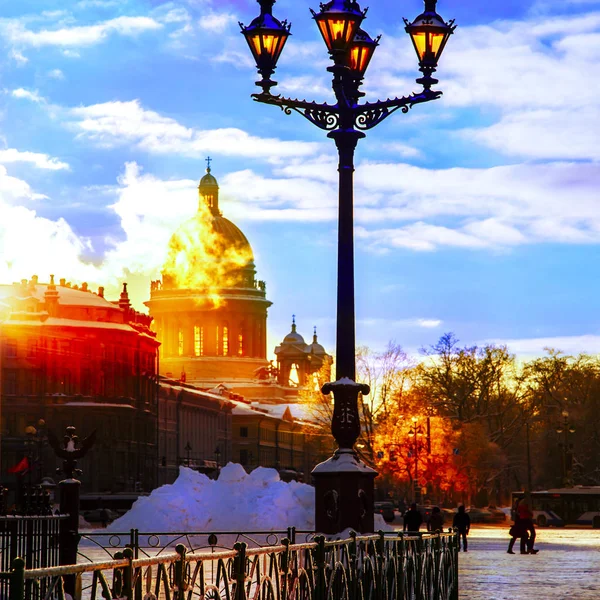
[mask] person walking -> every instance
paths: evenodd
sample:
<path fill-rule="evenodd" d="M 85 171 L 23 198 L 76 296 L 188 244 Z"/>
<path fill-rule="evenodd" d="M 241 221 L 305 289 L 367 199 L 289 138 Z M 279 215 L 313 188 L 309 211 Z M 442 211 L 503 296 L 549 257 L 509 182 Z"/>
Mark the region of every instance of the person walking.
<path fill-rule="evenodd" d="M 533 521 L 533 514 L 530 510 L 528 505 L 524 502 L 520 502 L 517 508 L 517 515 L 521 522 L 524 530 L 527 537 L 526 542 L 526 550 L 525 552 L 521 549 L 521 553 L 536 554 L 540 551 L 534 547 L 536 536 L 535 527 Z M 521 542 L 521 548 L 523 547 L 523 542 Z"/>
<path fill-rule="evenodd" d="M 418 532 L 423 521 L 422 515 L 417 509 L 416 503 L 412 503 L 410 509 L 404 514 L 403 523 L 403 531 Z"/>
<path fill-rule="evenodd" d="M 520 550 L 521 554 L 526 554 L 528 553 L 527 549 L 528 535 L 527 529 L 517 510 L 515 510 L 515 520 L 509 531 L 509 535 L 511 535 L 511 539 L 508 548 L 507 553 L 512 554 L 516 553 L 512 550 L 517 539 L 520 539 Z"/>
<path fill-rule="evenodd" d="M 427 525 L 429 531 L 433 533 L 443 531 L 444 518 L 439 507 L 433 507 L 431 517 Z"/>
<path fill-rule="evenodd" d="M 458 528 L 459 536 L 459 552 L 461 545 L 461 537 L 462 539 L 463 552 L 467 552 L 468 546 L 467 537 L 469 533 L 471 524 L 470 517 L 465 511 L 464 505 L 460 505 L 458 508 L 458 513 L 454 516 L 453 521 L 453 527 Z"/>

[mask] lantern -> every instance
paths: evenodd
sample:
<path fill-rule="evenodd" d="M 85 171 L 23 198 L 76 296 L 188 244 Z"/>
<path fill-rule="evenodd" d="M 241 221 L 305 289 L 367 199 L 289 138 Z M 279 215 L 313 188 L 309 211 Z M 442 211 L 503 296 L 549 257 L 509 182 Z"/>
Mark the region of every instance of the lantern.
<path fill-rule="evenodd" d="M 321 10 L 318 14 L 311 10 L 311 11 L 330 53 L 344 52 L 354 37 L 365 15 L 365 11 L 361 11 L 357 2 L 350 0 L 332 0 L 326 4 L 321 4 Z"/>
<path fill-rule="evenodd" d="M 455 28 L 453 20 L 447 23 L 435 12 L 437 0 L 425 0 L 425 11 L 420 15 L 410 24 L 405 18 L 405 30 L 410 36 L 418 56 L 420 65 L 435 68 L 443 51 L 449 37 L 453 32 Z"/>
<path fill-rule="evenodd" d="M 380 35 L 374 41 L 367 32 L 359 28 L 356 33 L 348 51 L 348 60 L 349 66 L 353 74 L 357 78 L 362 79 L 364 76 L 375 49 L 378 45 Z"/>
<path fill-rule="evenodd" d="M 245 38 L 255 60 L 258 70 L 263 76 L 263 83 L 275 84 L 268 79 L 274 70 L 289 35 L 290 25 L 285 21 L 281 22 L 272 16 L 272 8 L 275 0 L 259 0 L 261 14 L 246 27 L 240 22 L 241 31 Z"/>

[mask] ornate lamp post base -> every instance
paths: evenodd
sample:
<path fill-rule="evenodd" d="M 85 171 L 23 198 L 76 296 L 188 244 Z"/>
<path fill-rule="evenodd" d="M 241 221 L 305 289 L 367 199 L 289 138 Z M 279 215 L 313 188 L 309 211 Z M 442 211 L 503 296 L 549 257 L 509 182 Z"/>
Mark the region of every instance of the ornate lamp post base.
<path fill-rule="evenodd" d="M 312 472 L 315 484 L 315 531 L 326 534 L 337 534 L 348 527 L 359 533 L 372 533 L 374 529 L 374 515 L 373 511 L 374 495 L 374 482 L 377 472 L 361 461 L 353 450 L 341 448 L 336 451 L 332 457 L 316 466 Z"/>
<path fill-rule="evenodd" d="M 344 377 L 335 382 L 325 384 L 322 391 L 326 394 L 333 392 L 335 403 L 332 425 L 332 432 L 339 446 L 332 457 L 316 466 L 312 472 L 315 483 L 315 530 L 320 533 L 335 535 L 348 527 L 360 533 L 372 533 L 374 529 L 373 505 L 374 501 L 374 482 L 377 472 L 360 460 L 353 447 L 360 433 L 360 423 L 358 409 L 358 393 L 369 394 L 369 387 L 364 384 L 359 384 L 348 378 Z"/>

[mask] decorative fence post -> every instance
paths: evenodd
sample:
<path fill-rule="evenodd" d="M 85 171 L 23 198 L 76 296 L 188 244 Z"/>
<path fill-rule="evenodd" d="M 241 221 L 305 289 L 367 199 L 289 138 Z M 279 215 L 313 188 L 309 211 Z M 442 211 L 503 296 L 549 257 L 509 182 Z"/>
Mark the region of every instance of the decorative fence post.
<path fill-rule="evenodd" d="M 73 476 L 82 474 L 77 467 L 77 461 L 85 456 L 95 441 L 95 431 L 89 436 L 81 441 L 81 446 L 75 427 L 69 426 L 61 443 L 52 432 L 48 431 L 48 440 L 56 455 L 63 459 L 62 468 L 66 478 L 59 483 L 60 495 L 60 513 L 69 516 L 60 523 L 59 538 L 59 565 L 76 565 L 79 539 L 79 498 L 81 482 Z M 75 593 L 75 575 L 66 575 L 64 579 L 65 592 L 74 597 Z"/>
<path fill-rule="evenodd" d="M 186 547 L 182 544 L 178 544 L 175 549 L 179 556 L 179 558 L 174 566 L 175 568 L 174 586 L 175 586 L 174 600 L 182 600 L 184 597 L 186 589 L 186 582 L 185 578 L 186 574 Z"/>
<path fill-rule="evenodd" d="M 22 558 L 15 558 L 12 564 L 12 568 L 10 574 L 10 585 L 9 600 L 25 600 L 25 580 L 24 578 L 25 562 Z"/>
<path fill-rule="evenodd" d="M 238 542 L 233 546 L 237 553 L 237 555 L 234 560 L 233 567 L 234 572 L 233 575 L 236 582 L 235 595 L 235 600 L 246 600 L 245 586 L 246 574 L 246 544 L 242 542 Z"/>
<path fill-rule="evenodd" d="M 325 553 L 325 536 L 315 536 L 314 541 L 318 544 L 314 551 L 316 572 L 316 575 L 314 600 L 326 600 L 327 596 L 326 568 Z"/>

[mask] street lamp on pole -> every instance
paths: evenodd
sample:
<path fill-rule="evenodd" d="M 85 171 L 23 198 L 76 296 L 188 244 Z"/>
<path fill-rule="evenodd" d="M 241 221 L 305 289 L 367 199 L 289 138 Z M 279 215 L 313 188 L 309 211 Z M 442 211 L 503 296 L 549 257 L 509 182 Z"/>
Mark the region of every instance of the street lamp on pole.
<path fill-rule="evenodd" d="M 186 452 L 186 464 L 189 469 L 191 462 L 190 454 L 191 455 L 192 448 L 189 441 L 188 441 L 184 449 Z"/>
<path fill-rule="evenodd" d="M 573 434 L 576 431 L 573 425 L 569 420 L 569 414 L 567 410 L 563 410 L 561 414 L 562 418 L 562 421 L 556 429 L 557 434 L 563 434 L 563 439 L 562 448 L 563 452 L 562 463 L 563 485 L 566 487 L 573 483 L 569 474 L 571 470 L 569 462 L 572 462 L 572 446 L 569 442 L 569 434 Z"/>
<path fill-rule="evenodd" d="M 335 104 L 319 103 L 273 95 L 270 90 L 277 84 L 271 78 L 290 32 L 290 25 L 273 17 L 272 11 L 275 0 L 258 0 L 262 12 L 248 26 L 240 25 L 262 79 L 256 83 L 263 91 L 251 95 L 255 101 L 276 106 L 290 116 L 293 110 L 324 131 L 336 144 L 339 160 L 338 264 L 337 285 L 336 381 L 323 385 L 322 392 L 334 394 L 334 409 L 331 429 L 339 448 L 332 458 L 316 467 L 313 473 L 316 484 L 316 528 L 325 533 L 336 533 L 350 526 L 360 532 L 373 531 L 373 480 L 377 473 L 365 465 L 355 453 L 354 446 L 360 433 L 358 402 L 359 394 L 369 394 L 369 386 L 356 382 L 355 357 L 354 247 L 353 238 L 353 189 L 354 155 L 358 140 L 365 137 L 364 132 L 374 127 L 398 110 L 406 113 L 415 105 L 439 98 L 443 92 L 430 90 L 437 81 L 431 77 L 449 37 L 455 29 L 453 21 L 446 23 L 436 12 L 437 0 L 425 0 L 425 11 L 405 27 L 413 42 L 423 76 L 416 81 L 423 86 L 422 92 L 403 97 L 374 102 L 359 102 L 364 95 L 360 88 L 368 65 L 379 42 L 379 38 L 373 39 L 361 27 L 366 14 L 355 0 L 332 0 L 321 4 L 319 12 L 311 11 L 333 62 L 327 69 L 332 75 L 332 86 L 336 100 Z M 348 494 L 360 500 L 352 508 L 339 501 Z"/>
<path fill-rule="evenodd" d="M 410 430 L 410 434 L 414 436 L 414 440 L 413 444 L 414 450 L 414 471 L 413 494 L 413 499 L 415 503 L 419 503 L 420 499 L 420 486 L 418 476 L 418 456 L 419 452 L 418 439 L 418 435 L 423 434 L 423 429 L 418 423 L 418 418 L 414 415 L 411 419 L 412 423 Z"/>

